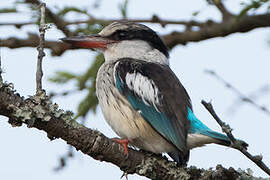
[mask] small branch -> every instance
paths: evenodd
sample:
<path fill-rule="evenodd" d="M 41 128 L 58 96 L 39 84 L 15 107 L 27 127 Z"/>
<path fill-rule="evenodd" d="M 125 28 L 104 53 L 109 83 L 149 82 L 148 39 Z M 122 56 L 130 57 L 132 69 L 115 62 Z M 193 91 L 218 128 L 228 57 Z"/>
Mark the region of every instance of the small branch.
<path fill-rule="evenodd" d="M 232 18 L 234 15 L 228 11 L 228 10 L 225 6 L 222 1 L 224 0 L 212 0 L 210 1 L 214 4 L 212 5 L 215 5 L 222 15 L 223 22 L 224 21 L 226 21 Z"/>
<path fill-rule="evenodd" d="M 265 84 L 265 85 L 256 90 L 248 95 L 247 96 L 248 98 L 253 100 L 254 101 L 258 100 L 258 99 L 263 97 L 269 94 L 270 92 L 270 84 Z M 246 101 L 240 97 L 238 99 L 237 98 L 228 109 L 227 112 L 229 112 L 231 114 L 235 113 L 239 107 L 245 103 Z M 235 108 L 236 106 L 237 108 L 237 109 Z"/>
<path fill-rule="evenodd" d="M 40 25 L 39 29 L 40 35 L 40 40 L 39 45 L 37 49 L 38 49 L 38 59 L 37 63 L 36 80 L 36 92 L 37 94 L 42 91 L 42 78 L 43 74 L 42 67 L 42 62 L 43 58 L 45 55 L 44 48 L 45 36 L 45 32 L 48 27 L 46 27 L 45 20 L 45 11 L 46 5 L 45 3 L 41 3 L 40 6 Z"/>
<path fill-rule="evenodd" d="M 270 111 L 264 106 L 258 104 L 253 100 L 249 97 L 245 95 L 239 90 L 231 84 L 221 77 L 215 72 L 212 70 L 206 70 L 205 72 L 213 76 L 218 80 L 224 84 L 225 86 L 226 87 L 232 91 L 239 96 L 242 101 L 245 102 L 246 102 L 252 105 L 256 108 L 260 110 L 266 114 L 270 116 Z"/>
<path fill-rule="evenodd" d="M 46 13 L 45 15 L 52 20 L 52 21 L 56 26 L 59 30 L 60 30 L 67 36 L 72 36 L 72 32 L 70 32 L 68 28 L 65 25 L 65 21 L 61 18 L 55 14 L 48 8 L 46 7 L 45 9 Z M 25 0 L 26 3 L 30 3 L 35 5 L 39 5 L 38 6 L 42 3 L 38 0 Z"/>
<path fill-rule="evenodd" d="M 249 153 L 243 145 L 243 141 L 242 141 L 235 139 L 235 138 L 232 133 L 232 130 L 229 125 L 225 124 L 217 115 L 213 108 L 212 104 L 210 103 L 205 102 L 207 101 L 202 100 L 202 102 L 201 102 L 204 106 L 217 122 L 221 127 L 223 131 L 224 132 L 226 133 L 228 137 L 231 141 L 232 145 L 232 147 L 240 151 L 241 152 L 248 158 L 252 161 L 266 173 L 269 175 L 270 175 L 270 170 L 268 167 L 262 160 L 263 156 L 259 155 L 254 156 Z"/>

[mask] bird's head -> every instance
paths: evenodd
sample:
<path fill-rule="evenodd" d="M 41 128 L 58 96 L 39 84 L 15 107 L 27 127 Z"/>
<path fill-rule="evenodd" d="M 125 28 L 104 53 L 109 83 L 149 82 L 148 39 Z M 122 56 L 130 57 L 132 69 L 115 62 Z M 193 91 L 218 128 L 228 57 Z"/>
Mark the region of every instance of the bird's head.
<path fill-rule="evenodd" d="M 118 22 L 114 22 L 104 28 L 102 31 L 95 35 L 81 36 L 62 38 L 61 40 L 65 42 L 69 43 L 77 47 L 90 48 L 100 51 L 104 52 L 105 61 L 113 61 L 117 60 L 121 58 L 131 58 L 148 61 L 155 62 L 163 64 L 168 64 L 168 50 L 166 46 L 156 32 L 144 25 L 125 21 Z"/>

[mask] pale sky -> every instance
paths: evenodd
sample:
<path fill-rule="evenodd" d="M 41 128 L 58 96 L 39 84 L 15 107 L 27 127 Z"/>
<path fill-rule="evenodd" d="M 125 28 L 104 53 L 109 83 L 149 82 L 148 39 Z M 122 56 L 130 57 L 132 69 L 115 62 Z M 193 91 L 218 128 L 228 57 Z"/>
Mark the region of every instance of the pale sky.
<path fill-rule="evenodd" d="M 244 34 L 237 33 L 224 38 L 217 38 L 197 43 L 190 43 L 185 46 L 179 45 L 170 52 L 170 59 L 171 67 L 187 90 L 192 100 L 195 113 L 206 125 L 217 131 L 221 131 L 216 122 L 200 103 L 202 99 L 212 101 L 218 115 L 234 129 L 233 133 L 238 138 L 245 140 L 249 145 L 249 151 L 253 154 L 262 154 L 266 164 L 270 165 L 270 148 L 268 139 L 269 135 L 270 117 L 252 106 L 247 104 L 239 107 L 234 115 L 229 114 L 228 110 L 238 97 L 214 78 L 204 73 L 207 68 L 216 72 L 246 95 L 269 83 L 270 47 L 267 43 L 270 38 L 269 29 L 263 28 Z M 50 141 L 44 132 L 34 129 L 29 129 L 24 126 L 17 128 L 12 128 L 4 117 L 0 117 L 0 138 L 1 142 L 0 157 L 0 179 L 26 179 L 30 180 L 43 179 L 57 180 L 62 179 L 68 180 L 75 179 L 119 179 L 122 174 L 118 167 L 108 163 L 97 161 L 79 152 L 75 152 L 75 157 L 68 162 L 68 166 L 60 172 L 54 173 L 53 168 L 59 164 L 58 158 L 67 152 L 67 144 L 61 140 Z M 221 18 L 214 7 L 208 7 L 203 0 L 175 1 L 156 1 L 130 0 L 128 18 L 148 18 L 157 13 L 163 19 L 189 20 L 193 11 L 202 10 L 198 18 L 203 20 L 209 17 L 216 19 Z M 1 48 L 2 67 L 5 72 L 3 76 L 6 81 L 13 82 L 16 90 L 25 97 L 35 93 L 35 73 L 37 54 L 36 48 L 29 48 L 13 49 Z M 193 165 L 199 168 L 209 168 L 221 164 L 226 167 L 231 167 L 244 169 L 251 168 L 255 176 L 267 177 L 267 175 L 242 154 L 235 150 L 217 145 L 209 145 L 191 151 L 189 166 Z M 48 92 L 52 91 L 61 92 L 72 88 L 74 84 L 70 83 L 65 86 L 58 86 L 47 81 L 57 70 L 65 70 L 77 73 L 83 73 L 93 61 L 94 53 L 87 50 L 68 51 L 62 57 L 51 57 L 47 49 L 47 55 L 44 61 L 44 87 Z M 58 1 L 46 0 L 47 6 L 52 7 L 56 5 L 62 6 L 76 4 L 77 7 L 89 8 L 94 16 L 101 18 L 119 18 L 120 14 L 117 8 L 120 0 L 101 1 L 101 9 L 96 10 L 89 7 L 92 1 L 81 0 L 74 1 L 70 0 Z M 116 136 L 106 123 L 99 108 L 96 115 L 89 113 L 87 124 L 89 128 L 97 129 L 109 137 Z M 38 28 L 34 26 L 26 26 L 18 31 L 12 27 L 0 27 L 0 39 L 10 36 L 25 37 L 27 31 L 38 32 Z M 54 99 L 62 108 L 76 111 L 77 105 L 85 94 L 78 93 L 72 96 Z M 5 16 L 0 14 L 0 22 L 14 22 L 27 21 L 30 13 L 27 9 L 21 8 L 22 14 Z M 46 38 L 56 40 L 65 36 L 53 27 L 46 33 Z M 153 29 L 161 34 L 170 31 L 177 30 L 178 26 L 170 26 L 166 29 L 162 29 L 159 25 L 150 25 Z M 270 95 L 265 95 L 256 102 L 270 108 Z M 236 12 L 239 7 L 236 1 L 228 0 L 229 6 Z M 7 0 L 0 3 L 0 8 L 9 6 L 13 1 Z M 147 178 L 134 175 L 129 175 L 130 180 Z M 79 18 L 75 15 L 70 15 L 70 19 Z"/>

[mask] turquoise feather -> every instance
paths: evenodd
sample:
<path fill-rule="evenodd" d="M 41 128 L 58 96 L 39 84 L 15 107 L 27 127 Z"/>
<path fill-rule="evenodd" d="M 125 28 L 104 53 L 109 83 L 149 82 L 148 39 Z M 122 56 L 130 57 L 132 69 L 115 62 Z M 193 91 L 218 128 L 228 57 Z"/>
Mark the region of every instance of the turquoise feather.
<path fill-rule="evenodd" d="M 188 112 L 187 117 L 190 122 L 191 128 L 190 126 L 189 133 L 195 134 L 195 133 L 204 135 L 217 139 L 225 141 L 229 141 L 230 143 L 230 139 L 225 135 L 214 131 L 209 128 L 205 125 L 198 119 L 190 108 L 188 108 Z"/>
<path fill-rule="evenodd" d="M 164 137 L 171 142 L 177 147 L 182 150 L 184 146 L 185 148 L 184 142 L 181 142 L 180 138 L 177 137 L 174 129 L 172 125 L 169 120 L 163 112 L 159 112 L 154 106 L 145 104 L 142 100 L 134 95 L 131 91 L 127 89 L 125 92 L 125 95 L 128 101 L 135 110 L 140 111 L 142 117 L 149 123 L 150 123 L 153 128 Z M 124 92 L 124 86 L 123 81 L 122 83 L 116 73 L 116 86 L 119 91 L 123 94 Z"/>

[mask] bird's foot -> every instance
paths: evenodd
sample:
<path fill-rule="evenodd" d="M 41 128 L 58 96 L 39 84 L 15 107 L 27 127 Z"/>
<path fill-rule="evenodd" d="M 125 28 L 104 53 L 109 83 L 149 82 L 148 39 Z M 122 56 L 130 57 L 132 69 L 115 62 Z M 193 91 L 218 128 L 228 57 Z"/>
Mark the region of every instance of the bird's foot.
<path fill-rule="evenodd" d="M 128 143 L 131 142 L 127 139 L 112 138 L 112 140 L 122 145 L 124 149 L 124 153 L 127 157 L 128 153 Z"/>

